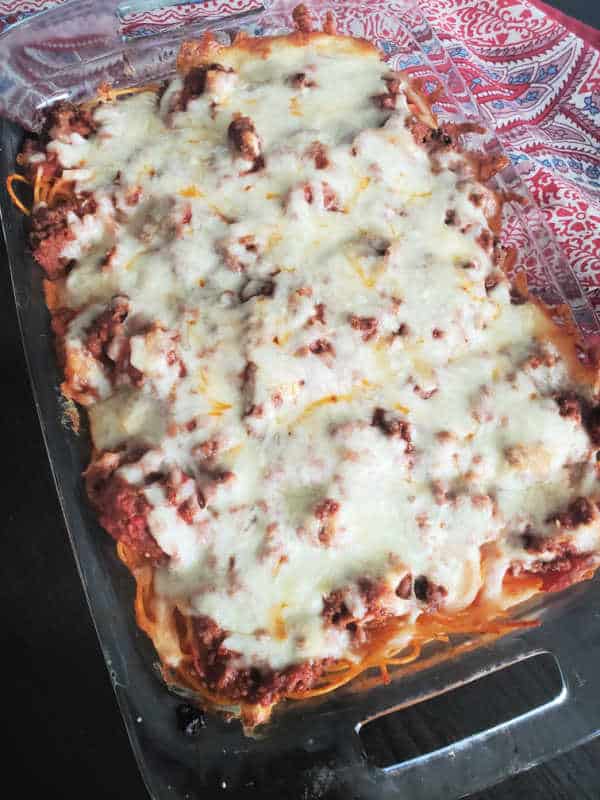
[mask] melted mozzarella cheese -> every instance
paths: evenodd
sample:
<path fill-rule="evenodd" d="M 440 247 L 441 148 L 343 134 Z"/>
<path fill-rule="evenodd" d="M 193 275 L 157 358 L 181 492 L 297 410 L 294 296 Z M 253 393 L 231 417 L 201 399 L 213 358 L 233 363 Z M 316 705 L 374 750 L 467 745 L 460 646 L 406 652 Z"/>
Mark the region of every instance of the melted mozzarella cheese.
<path fill-rule="evenodd" d="M 514 540 L 529 524 L 544 532 L 548 515 L 593 488 L 595 477 L 589 441 L 581 426 L 559 414 L 545 378 L 520 368 L 544 335 L 543 315 L 532 305 L 512 306 L 505 283 L 486 293 L 485 279 L 495 268 L 476 238 L 487 225 L 481 209 L 467 199 L 475 184 L 442 161 L 437 169 L 406 126 L 409 112 L 402 94 L 393 112 L 379 110 L 372 97 L 385 91 L 386 66 L 374 52 L 319 42 L 305 47 L 274 46 L 267 60 L 233 48 L 218 54 L 224 65 L 236 69 L 237 80 L 189 101 L 187 110 L 169 111 L 183 84 L 176 78 L 159 101 L 150 91 L 96 109 L 97 134 L 87 140 L 77 135 L 49 144 L 65 168 L 76 170 L 78 191 L 91 191 L 115 203 L 74 224 L 64 255 L 77 260 L 63 288 L 64 306 L 102 308 L 116 294 L 130 298 L 131 364 L 144 375 L 143 387 L 109 390 L 104 375 L 97 376 L 100 401 L 91 406 L 92 436 L 99 451 L 128 444 L 151 446 L 152 470 L 180 469 L 206 491 L 206 506 L 192 523 L 184 522 L 158 486 L 147 487 L 150 531 L 171 559 L 156 571 L 155 589 L 188 613 L 208 616 L 229 633 L 224 645 L 239 654 L 240 663 L 280 667 L 309 658 L 356 657 L 348 633 L 323 624 L 323 597 L 343 589 L 356 614 L 364 613 L 356 581 L 366 576 L 389 587 L 382 601 L 393 614 L 419 616 L 423 603 L 395 595 L 395 587 L 407 572 L 445 588 L 444 606 L 452 612 L 470 605 L 482 585 L 480 547 L 494 541 L 503 566 L 533 559 Z M 226 132 L 235 115 L 249 116 L 260 139 L 265 166 L 253 172 L 234 150 Z M 233 479 L 210 488 L 201 446 L 216 441 L 216 468 L 233 472 Z M 378 408 L 409 424 L 411 444 L 371 423 Z M 83 331 L 94 315 L 88 310 L 70 325 L 66 347 L 83 348 Z M 143 484 L 144 471 L 130 464 L 119 471 L 128 481 Z M 319 168 L 310 150 L 316 141 L 325 147 L 327 164 Z M 294 88 L 289 77 L 305 72 L 316 85 Z M 317 513 L 324 499 L 338 504 L 330 519 Z M 587 549 L 598 546 L 597 530 L 582 533 Z M 565 374 L 558 355 L 554 381 L 563 384 Z M 101 258 L 112 247 L 109 269 Z M 178 361 L 165 359 L 174 346 Z"/>

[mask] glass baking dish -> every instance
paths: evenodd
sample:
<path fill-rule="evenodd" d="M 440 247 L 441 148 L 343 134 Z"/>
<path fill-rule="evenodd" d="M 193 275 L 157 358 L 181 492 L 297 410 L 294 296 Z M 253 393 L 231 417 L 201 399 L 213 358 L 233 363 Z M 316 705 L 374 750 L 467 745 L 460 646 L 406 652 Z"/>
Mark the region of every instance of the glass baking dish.
<path fill-rule="evenodd" d="M 129 3 L 74 0 L 21 22 L 0 37 L 10 67 L 0 89 L 0 108 L 22 124 L 0 120 L 0 208 L 19 319 L 37 409 L 71 542 L 100 642 L 137 762 L 152 798 L 196 799 L 227 789 L 232 797 L 314 798 L 328 796 L 382 799 L 401 796 L 450 800 L 487 786 L 587 740 L 600 731 L 600 579 L 539 600 L 519 613 L 537 615 L 543 624 L 496 639 L 470 637 L 427 647 L 418 663 L 397 668 L 388 687 L 368 675 L 334 694 L 281 708 L 255 738 L 244 737 L 240 725 L 212 715 L 203 736 L 191 740 L 177 730 L 174 713 L 182 698 L 165 686 L 156 668 L 153 647 L 136 625 L 133 612 L 133 581 L 115 555 L 113 542 L 100 529 L 86 501 L 80 477 L 87 460 L 89 443 L 85 428 L 76 436 L 67 425 L 39 271 L 27 251 L 25 220 L 11 204 L 4 187 L 23 139 L 23 127 L 39 128 L 43 108 L 60 98 L 81 99 L 92 94 L 101 79 L 118 85 L 142 83 L 171 74 L 179 42 L 209 26 L 225 39 L 242 28 L 258 36 L 289 29 L 293 2 L 214 2 L 178 4 L 145 0 Z M 372 766 L 362 750 L 358 733 L 365 721 L 450 690 L 530 656 L 549 651 L 560 665 L 564 688 L 555 699 L 527 713 L 434 752 L 383 768 Z M 423 79 L 429 92 L 441 87 L 434 108 L 441 118 L 483 120 L 451 60 L 412 1 L 307 3 L 320 16 L 333 9 L 341 32 L 373 39 L 393 66 Z M 531 287 L 550 305 L 568 304 L 581 330 L 588 335 L 599 334 L 600 324 L 584 299 L 577 280 L 511 164 L 495 179 L 498 186 L 522 197 L 505 205 L 504 231 L 509 242 L 516 245 Z M 499 153 L 502 149 L 494 134 L 470 134 L 466 145 Z"/>

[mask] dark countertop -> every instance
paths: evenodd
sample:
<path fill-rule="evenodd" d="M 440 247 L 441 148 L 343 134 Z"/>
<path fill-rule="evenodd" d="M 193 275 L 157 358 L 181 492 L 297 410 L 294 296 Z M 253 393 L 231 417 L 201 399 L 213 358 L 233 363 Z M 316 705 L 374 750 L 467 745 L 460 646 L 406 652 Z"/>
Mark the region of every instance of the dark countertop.
<path fill-rule="evenodd" d="M 15 710 L 4 716 L 4 730 L 9 742 L 5 755 L 5 773 L 16 775 L 23 797 L 93 798 L 143 800 L 147 797 L 126 736 L 86 604 L 57 501 L 26 374 L 7 269 L 0 269 L 0 301 L 1 373 L 3 377 L 3 412 L 0 418 L 0 439 L 4 444 L 8 468 L 3 481 L 5 515 L 3 556 L 0 560 L 0 623 L 5 685 L 5 705 Z M 590 743 L 477 795 L 475 800 L 508 800 L 517 797 L 550 800 L 597 800 L 600 796 L 600 738 Z M 600 4 L 592 0 L 553 0 L 552 5 L 600 28 Z M 0 252 L 0 264 L 5 267 L 5 254 Z"/>

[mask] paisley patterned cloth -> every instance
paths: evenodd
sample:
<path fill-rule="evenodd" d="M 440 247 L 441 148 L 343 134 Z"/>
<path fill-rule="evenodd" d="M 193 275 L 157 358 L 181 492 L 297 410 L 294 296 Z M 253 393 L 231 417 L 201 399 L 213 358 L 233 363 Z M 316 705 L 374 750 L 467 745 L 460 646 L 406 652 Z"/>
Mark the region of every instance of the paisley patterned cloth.
<path fill-rule="evenodd" d="M 485 114 L 494 124 L 496 131 L 546 217 L 588 296 L 596 308 L 600 308 L 600 52 L 589 43 L 565 28 L 554 16 L 523 0 L 422 0 L 421 7 L 453 59 Z"/>
<path fill-rule="evenodd" d="M 488 121 L 492 125 L 543 212 L 589 300 L 600 312 L 600 49 L 600 33 L 552 9 L 539 0 L 420 0 L 419 7 L 451 56 Z M 168 0 L 160 10 L 133 12 L 123 22 L 123 30 L 130 35 L 140 35 L 164 28 L 165 24 L 182 23 L 215 13 L 225 7 L 234 14 L 259 5 L 251 0 L 209 0 L 203 4 L 170 5 Z M 60 0 L 0 0 L 0 32 L 31 14 L 59 4 Z M 339 13 L 350 18 L 360 16 L 359 3 L 335 3 Z M 393 13 L 394 2 L 388 2 L 388 13 Z"/>

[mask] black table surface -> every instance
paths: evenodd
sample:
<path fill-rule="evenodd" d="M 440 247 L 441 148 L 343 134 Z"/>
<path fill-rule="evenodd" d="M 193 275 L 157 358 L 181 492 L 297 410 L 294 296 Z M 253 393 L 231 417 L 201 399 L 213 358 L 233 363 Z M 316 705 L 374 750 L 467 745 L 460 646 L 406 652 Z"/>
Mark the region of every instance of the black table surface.
<path fill-rule="evenodd" d="M 4 674 L 4 771 L 19 780 L 19 797 L 95 798 L 141 800 L 147 797 L 126 736 L 90 618 L 60 512 L 41 437 L 24 362 L 7 270 L 0 268 L 0 329 L 3 402 L 0 418 L 0 439 L 4 444 L 5 471 L 1 484 L 6 512 L 0 561 L 0 636 Z M 600 798 L 600 738 L 472 797 L 477 800 L 506 800 L 517 797 L 550 800 Z M 553 0 L 551 4 L 591 25 L 600 27 L 600 0 Z M 5 267 L 5 254 L 1 252 L 0 265 Z"/>

